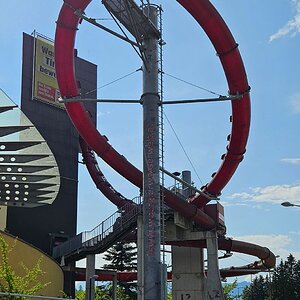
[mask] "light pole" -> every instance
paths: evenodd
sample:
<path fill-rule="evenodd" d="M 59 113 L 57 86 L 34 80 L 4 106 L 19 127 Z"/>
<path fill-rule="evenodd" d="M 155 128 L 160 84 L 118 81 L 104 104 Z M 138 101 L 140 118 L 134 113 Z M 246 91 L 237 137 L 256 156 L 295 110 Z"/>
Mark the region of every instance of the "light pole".
<path fill-rule="evenodd" d="M 287 201 L 280 204 L 283 206 L 286 207 L 300 207 L 300 205 L 294 204 Z"/>

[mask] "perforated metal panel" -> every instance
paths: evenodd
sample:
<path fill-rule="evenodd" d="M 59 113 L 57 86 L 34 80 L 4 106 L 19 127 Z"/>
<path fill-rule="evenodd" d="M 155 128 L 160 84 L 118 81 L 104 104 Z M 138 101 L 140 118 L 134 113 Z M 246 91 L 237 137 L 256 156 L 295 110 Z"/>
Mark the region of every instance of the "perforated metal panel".
<path fill-rule="evenodd" d="M 51 151 L 46 142 L 31 122 L 12 100 L 0 89 L 0 205 L 26 207 L 34 207 L 52 203 L 55 199 L 59 190 L 60 182 L 60 176 L 56 161 Z"/>

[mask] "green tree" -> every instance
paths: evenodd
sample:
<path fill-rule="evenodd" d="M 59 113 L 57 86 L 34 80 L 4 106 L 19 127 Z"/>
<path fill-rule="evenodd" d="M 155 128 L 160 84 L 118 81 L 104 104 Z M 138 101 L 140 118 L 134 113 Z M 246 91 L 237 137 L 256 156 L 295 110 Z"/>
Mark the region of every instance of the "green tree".
<path fill-rule="evenodd" d="M 97 286 L 95 289 L 95 300 L 112 300 L 112 288 L 111 284 L 107 284 L 105 285 Z M 122 287 L 117 287 L 117 299 L 120 300 L 131 300 L 130 296 L 126 295 L 124 289 L 120 288 Z M 75 298 L 77 300 L 84 300 L 85 298 L 85 291 L 81 289 L 77 290 L 76 289 Z"/>
<path fill-rule="evenodd" d="M 233 290 L 237 287 L 237 280 L 233 281 L 235 282 L 230 283 L 226 283 L 223 287 L 223 291 L 225 300 L 231 300 L 238 299 L 237 296 L 233 296 L 232 294 Z"/>
<path fill-rule="evenodd" d="M 300 261 L 299 259 L 296 263 L 294 268 L 295 272 L 294 278 L 295 288 L 295 293 L 296 299 L 300 299 L 300 283 L 299 285 L 300 281 Z"/>
<path fill-rule="evenodd" d="M 279 265 L 274 269 L 273 278 L 271 285 L 272 293 L 272 297 L 279 300 L 292 299 L 300 299 L 298 292 L 300 287 L 298 287 L 299 283 L 297 280 L 299 280 L 300 274 L 298 265 L 299 261 L 297 262 L 295 258 L 290 254 L 285 262 L 281 261 Z"/>
<path fill-rule="evenodd" d="M 260 276 L 255 278 L 251 285 L 245 288 L 243 291 L 242 299 L 247 300 L 290 300 L 300 300 L 300 288 L 299 284 L 300 276 L 300 261 L 296 261 L 296 260 L 292 254 L 290 254 L 285 261 L 281 260 L 281 262 L 275 267 L 273 272 L 272 277 L 268 276 L 264 277 Z"/>
<path fill-rule="evenodd" d="M 75 295 L 75 299 L 78 300 L 85 300 L 85 291 L 83 290 L 81 284 L 78 290 L 76 288 Z"/>
<path fill-rule="evenodd" d="M 118 271 L 122 272 L 125 271 L 137 271 L 137 261 L 136 263 L 137 255 L 137 251 L 135 245 L 134 247 L 132 243 L 118 242 L 108 250 L 104 257 L 104 259 L 110 262 L 110 263 L 104 265 L 103 268 L 106 269 Z M 124 282 L 119 282 L 119 285 L 122 290 L 124 290 L 124 293 L 130 297 L 129 299 L 136 299 L 137 296 L 136 285 L 137 284 Z"/>
<path fill-rule="evenodd" d="M 244 288 L 242 298 L 245 300 L 265 300 L 268 294 L 268 290 L 267 286 L 266 281 L 263 276 L 260 275 L 254 279 L 250 286 Z"/>
<path fill-rule="evenodd" d="M 104 264 L 104 269 L 107 269 L 121 271 L 135 271 L 137 268 L 137 262 L 136 264 L 137 254 L 136 247 L 133 246 L 133 244 L 122 242 L 117 242 L 115 245 L 108 250 L 104 257 L 104 259 L 110 262 L 109 264 Z"/>
<path fill-rule="evenodd" d="M 9 293 L 24 294 L 33 295 L 51 283 L 42 283 L 40 279 L 45 273 L 41 268 L 42 260 L 42 256 L 31 269 L 29 268 L 22 263 L 21 264 L 25 275 L 23 276 L 17 274 L 11 265 L 9 261 L 9 255 L 13 250 L 16 243 L 11 247 L 10 247 L 1 235 L 0 238 L 0 250 L 1 254 L 0 265 L 0 291 L 5 293 Z M 15 300 L 23 299 L 23 297 L 14 297 Z M 3 300 L 10 299 L 10 297 L 2 297 Z"/>

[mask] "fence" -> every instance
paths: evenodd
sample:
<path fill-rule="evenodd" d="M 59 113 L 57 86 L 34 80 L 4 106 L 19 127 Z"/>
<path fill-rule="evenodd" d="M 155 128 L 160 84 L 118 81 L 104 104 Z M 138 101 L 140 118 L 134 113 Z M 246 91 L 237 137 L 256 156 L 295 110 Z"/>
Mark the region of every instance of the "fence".
<path fill-rule="evenodd" d="M 6 293 L 0 292 L 0 298 L 5 297 L 7 297 L 7 299 L 16 299 L 13 297 L 22 297 L 26 299 L 36 299 L 53 300 L 59 300 L 66 299 L 66 298 L 51 297 L 47 296 L 31 295 L 20 294 L 14 293 Z M 76 299 L 71 298 L 67 298 L 70 300 L 74 300 Z"/>
<path fill-rule="evenodd" d="M 93 247 L 100 243 L 104 243 L 108 240 L 110 240 L 128 227 L 131 223 L 136 221 L 136 217 L 140 214 L 142 209 L 141 202 L 141 197 L 135 197 L 133 201 L 125 205 L 93 229 L 89 231 L 82 232 L 73 238 L 58 246 L 53 249 L 53 257 L 56 258 L 66 255 L 83 248 Z"/>

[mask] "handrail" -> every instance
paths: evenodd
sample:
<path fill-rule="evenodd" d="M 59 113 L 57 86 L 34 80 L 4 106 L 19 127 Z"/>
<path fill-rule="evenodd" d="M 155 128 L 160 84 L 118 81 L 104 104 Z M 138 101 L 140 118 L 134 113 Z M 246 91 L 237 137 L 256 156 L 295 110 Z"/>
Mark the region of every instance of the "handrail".
<path fill-rule="evenodd" d="M 136 221 L 136 216 L 142 213 L 141 197 L 139 196 L 134 198 L 131 202 L 125 205 L 102 222 L 91 230 L 89 231 L 84 231 L 58 246 L 54 248 L 52 256 L 55 258 L 57 258 L 71 254 L 72 252 L 81 250 L 87 248 L 95 247 L 100 244 L 107 240 L 109 236 L 113 235 L 111 238 L 115 237 L 115 234 L 122 232 L 129 227 L 129 225 Z"/>
<path fill-rule="evenodd" d="M 66 298 L 58 297 L 43 296 L 39 295 L 30 295 L 14 293 L 11 293 L 7 292 L 9 293 L 0 292 L 0 296 L 7 296 L 11 297 L 10 296 L 18 297 L 31 298 L 40 299 L 55 300 L 59 300 L 64 299 Z M 68 298 L 68 300 L 76 300 L 74 299 Z"/>

